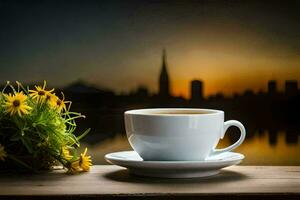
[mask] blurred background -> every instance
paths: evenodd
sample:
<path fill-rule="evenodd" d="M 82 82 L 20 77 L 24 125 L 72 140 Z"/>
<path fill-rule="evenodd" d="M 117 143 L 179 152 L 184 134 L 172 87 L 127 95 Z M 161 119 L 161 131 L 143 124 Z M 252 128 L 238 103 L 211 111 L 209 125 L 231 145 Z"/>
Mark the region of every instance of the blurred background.
<path fill-rule="evenodd" d="M 300 165 L 300 91 L 297 84 L 300 79 L 300 1 L 239 1 L 235 0 L 219 1 L 137 1 L 131 0 L 121 1 L 104 1 L 82 0 L 66 1 L 46 0 L 32 1 L 0 0 L 0 80 L 3 84 L 8 80 L 13 81 L 17 80 L 32 86 L 47 79 L 49 87 L 64 91 L 67 100 L 72 100 L 72 110 L 85 114 L 88 118 L 78 121 L 78 134 L 89 127 L 93 129 L 83 141 L 83 146 L 88 146 L 93 156 L 94 164 L 106 164 L 103 157 L 106 153 L 131 149 L 127 141 L 123 121 L 123 112 L 129 109 L 162 107 L 178 107 L 211 108 L 224 110 L 226 120 L 237 119 L 245 125 L 247 132 L 247 139 L 236 151 L 245 154 L 246 158 L 242 164 L 247 165 Z M 239 137 L 239 131 L 231 127 L 219 146 L 227 146 Z"/>

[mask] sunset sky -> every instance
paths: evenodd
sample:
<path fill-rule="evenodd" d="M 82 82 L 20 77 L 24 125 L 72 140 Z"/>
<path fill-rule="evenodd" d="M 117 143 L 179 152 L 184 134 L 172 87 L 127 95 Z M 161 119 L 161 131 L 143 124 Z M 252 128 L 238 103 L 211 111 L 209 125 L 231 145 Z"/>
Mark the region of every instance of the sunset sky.
<path fill-rule="evenodd" d="M 11 80 L 19 80 L 26 83 L 40 81 L 46 79 L 53 86 L 63 86 L 80 79 L 104 88 L 112 89 L 118 92 L 126 92 L 134 89 L 139 85 L 146 85 L 152 93 L 157 91 L 158 74 L 160 70 L 162 49 L 166 47 L 169 74 L 171 79 L 172 94 L 189 97 L 189 82 L 193 79 L 200 79 L 204 81 L 205 96 L 221 91 L 228 95 L 250 88 L 256 91 L 260 89 L 266 89 L 267 81 L 271 79 L 277 79 L 281 89 L 285 79 L 296 79 L 300 81 L 300 4 L 295 1 L 284 1 L 277 3 L 270 1 L 221 1 L 46 1 L 0 1 L 0 81 Z"/>

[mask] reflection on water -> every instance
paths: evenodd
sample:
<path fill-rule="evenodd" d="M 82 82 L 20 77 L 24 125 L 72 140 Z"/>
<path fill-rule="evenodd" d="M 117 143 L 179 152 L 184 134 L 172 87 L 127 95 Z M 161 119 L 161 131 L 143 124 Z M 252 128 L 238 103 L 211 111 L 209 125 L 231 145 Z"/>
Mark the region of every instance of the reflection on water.
<path fill-rule="evenodd" d="M 268 132 L 264 132 L 264 133 L 260 135 L 255 133 L 255 137 L 251 138 L 247 138 L 245 142 L 239 147 L 234 151 L 244 154 L 246 158 L 245 159 L 242 164 L 245 165 L 300 165 L 300 151 L 299 136 L 297 143 L 291 144 L 286 143 L 286 136 L 285 132 L 279 132 L 276 145 L 269 144 L 269 136 Z M 226 137 L 219 146 L 228 145 L 229 141 Z"/>
<path fill-rule="evenodd" d="M 256 136 L 252 138 L 247 138 L 245 142 L 239 147 L 234 151 L 239 152 L 244 154 L 246 158 L 241 164 L 244 165 L 300 165 L 300 147 L 299 136 L 298 138 L 298 142 L 293 144 L 286 144 L 286 136 L 285 132 L 279 132 L 276 145 L 269 144 L 269 135 L 267 131 L 262 134 L 253 134 Z M 104 141 L 89 147 L 94 160 L 94 164 L 107 164 L 103 157 L 106 153 L 118 151 L 128 150 L 132 149 L 129 144 L 125 135 L 117 135 L 116 137 L 109 139 L 104 140 Z M 228 137 L 225 137 L 218 146 L 219 148 L 227 146 L 231 143 Z"/>

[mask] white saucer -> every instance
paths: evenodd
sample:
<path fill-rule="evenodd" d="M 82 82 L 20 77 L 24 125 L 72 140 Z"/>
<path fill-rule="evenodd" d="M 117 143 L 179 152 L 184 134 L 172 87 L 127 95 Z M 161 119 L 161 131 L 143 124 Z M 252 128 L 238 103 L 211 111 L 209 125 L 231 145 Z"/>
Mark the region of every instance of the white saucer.
<path fill-rule="evenodd" d="M 141 176 L 157 177 L 172 178 L 181 178 L 204 177 L 214 175 L 219 173 L 222 168 L 238 164 L 239 164 L 245 156 L 239 153 L 230 152 L 226 152 L 215 156 L 210 157 L 204 161 L 145 161 L 134 151 L 123 151 L 121 152 L 117 152 L 106 154 L 105 158 L 109 163 L 124 167 L 128 169 L 130 173 Z"/>

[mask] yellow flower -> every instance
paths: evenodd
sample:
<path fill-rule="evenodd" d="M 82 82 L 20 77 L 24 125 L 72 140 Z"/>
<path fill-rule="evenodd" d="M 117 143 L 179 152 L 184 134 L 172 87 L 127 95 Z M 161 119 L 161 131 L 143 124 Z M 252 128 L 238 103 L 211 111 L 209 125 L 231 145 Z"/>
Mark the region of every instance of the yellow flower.
<path fill-rule="evenodd" d="M 81 153 L 80 158 L 73 161 L 69 161 L 67 165 L 68 170 L 69 168 L 69 173 L 85 172 L 90 170 L 90 168 L 92 165 L 92 163 L 91 156 L 87 156 L 86 154 L 87 152 L 87 148 L 85 148 L 84 153 Z"/>
<path fill-rule="evenodd" d="M 43 87 L 39 86 L 35 86 L 35 89 L 37 90 L 29 90 L 30 94 L 31 95 L 33 99 L 37 99 L 38 101 L 43 102 L 47 100 L 47 96 L 48 97 L 52 96 L 48 94 L 52 94 L 50 93 L 54 91 L 54 89 L 48 90 L 44 89 L 46 88 L 46 81 L 44 81 L 44 83 Z"/>
<path fill-rule="evenodd" d="M 89 171 L 89 170 L 92 165 L 92 163 L 91 156 L 86 156 L 87 150 L 87 148 L 85 148 L 84 153 L 83 153 L 80 155 L 80 159 L 79 164 L 83 171 Z"/>
<path fill-rule="evenodd" d="M 71 160 L 73 156 L 71 156 L 69 151 L 66 147 L 62 147 L 62 151 L 61 151 L 63 158 L 67 160 Z"/>
<path fill-rule="evenodd" d="M 20 92 L 13 95 L 11 94 L 8 95 L 4 94 L 6 100 L 5 103 L 4 107 L 6 108 L 6 112 L 10 114 L 10 115 L 14 115 L 17 112 L 20 117 L 23 115 L 28 114 L 31 109 L 32 109 L 31 107 L 27 105 L 26 100 L 27 100 L 27 96 L 22 93 L 24 92 Z"/>
<path fill-rule="evenodd" d="M 57 104 L 55 106 L 58 110 L 60 113 L 62 110 L 66 110 L 66 103 L 67 103 L 69 102 L 65 101 L 65 98 L 64 93 L 61 93 L 63 97 L 64 98 L 60 99 L 57 97 L 56 98 L 55 104 Z"/>
<path fill-rule="evenodd" d="M 81 171 L 81 169 L 79 165 L 79 160 L 75 160 L 77 161 L 74 161 L 70 163 L 68 164 L 70 164 L 68 168 L 69 168 L 69 172 L 72 173 L 76 173 Z"/>
<path fill-rule="evenodd" d="M 3 147 L 0 143 L 0 159 L 1 161 L 5 161 L 5 157 L 7 157 L 6 151 L 4 149 L 4 145 Z"/>
<path fill-rule="evenodd" d="M 56 105 L 57 98 L 59 98 L 54 94 L 56 93 L 51 94 L 53 93 L 47 92 L 45 95 L 45 102 L 47 102 L 50 106 L 55 107 Z"/>

